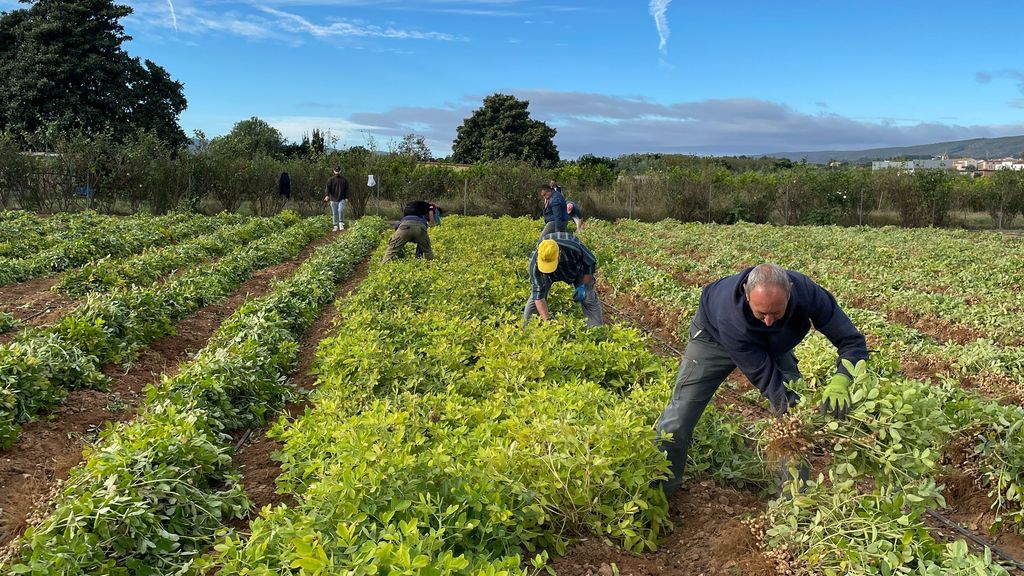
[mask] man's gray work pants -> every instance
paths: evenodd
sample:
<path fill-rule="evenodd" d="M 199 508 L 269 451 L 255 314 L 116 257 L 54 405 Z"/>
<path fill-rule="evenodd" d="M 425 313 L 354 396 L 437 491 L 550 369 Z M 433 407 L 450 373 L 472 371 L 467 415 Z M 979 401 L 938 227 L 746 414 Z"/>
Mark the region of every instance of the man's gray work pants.
<path fill-rule="evenodd" d="M 583 302 L 580 302 L 586 321 L 586 326 L 591 327 L 603 325 L 603 309 L 598 295 L 596 290 L 595 283 L 591 283 L 588 287 L 587 295 Z M 532 294 L 528 298 L 524 307 L 523 326 L 525 327 L 533 315 L 538 313 Z"/>
<path fill-rule="evenodd" d="M 678 490 L 681 484 L 686 465 L 688 449 L 692 439 L 692 434 L 701 416 L 718 388 L 736 366 L 724 348 L 708 336 L 694 318 L 689 327 L 689 339 L 679 367 L 672 396 L 656 424 L 656 429 L 659 437 L 671 433 L 672 440 L 659 439 L 659 448 L 666 453 L 671 466 L 670 477 L 663 486 L 666 497 Z M 791 351 L 775 359 L 777 367 L 782 371 L 784 382 L 800 378 L 796 356 Z"/>

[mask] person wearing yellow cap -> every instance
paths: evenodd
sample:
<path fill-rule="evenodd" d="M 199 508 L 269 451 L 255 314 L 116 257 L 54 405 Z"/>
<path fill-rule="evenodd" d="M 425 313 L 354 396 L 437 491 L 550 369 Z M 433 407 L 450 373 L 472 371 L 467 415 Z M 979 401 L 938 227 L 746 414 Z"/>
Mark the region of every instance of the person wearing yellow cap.
<path fill-rule="evenodd" d="M 595 288 L 596 257 L 575 235 L 564 232 L 553 232 L 545 235 L 531 256 L 529 268 L 532 289 L 524 309 L 524 327 L 535 313 L 543 320 L 549 320 L 549 312 L 546 300 L 553 282 L 564 282 L 574 287 L 574 300 L 580 303 L 584 313 L 587 327 L 603 325 L 603 313 L 600 301 Z"/>

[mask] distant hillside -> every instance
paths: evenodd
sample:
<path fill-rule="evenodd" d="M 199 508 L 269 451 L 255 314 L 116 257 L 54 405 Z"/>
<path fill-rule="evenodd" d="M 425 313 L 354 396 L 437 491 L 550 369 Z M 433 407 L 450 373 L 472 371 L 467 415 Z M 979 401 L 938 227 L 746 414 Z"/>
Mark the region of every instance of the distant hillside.
<path fill-rule="evenodd" d="M 990 159 L 1010 156 L 1019 157 L 1024 151 L 1024 136 L 996 138 L 984 138 L 902 147 L 882 148 L 853 151 L 830 151 L 784 152 L 764 155 L 769 157 L 786 158 L 795 161 L 805 159 L 809 163 L 823 164 L 833 160 L 851 163 L 867 163 L 874 160 L 886 160 L 900 155 L 911 158 L 922 157 L 928 158 L 944 154 L 950 157 L 970 157 L 978 159 Z"/>

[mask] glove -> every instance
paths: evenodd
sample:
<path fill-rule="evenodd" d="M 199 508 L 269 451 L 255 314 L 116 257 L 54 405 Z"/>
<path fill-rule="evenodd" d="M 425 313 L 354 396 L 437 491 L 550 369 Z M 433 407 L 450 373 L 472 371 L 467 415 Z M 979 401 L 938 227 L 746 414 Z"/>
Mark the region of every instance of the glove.
<path fill-rule="evenodd" d="M 576 285 L 573 299 L 577 302 L 582 302 L 586 299 L 587 295 L 587 287 L 585 284 L 581 284 L 577 286 Z"/>
<path fill-rule="evenodd" d="M 800 399 L 799 395 L 791 390 L 784 388 L 784 398 L 773 400 L 769 399 L 769 402 L 775 415 L 780 416 L 787 414 L 789 409 L 797 405 Z"/>
<path fill-rule="evenodd" d="M 843 374 L 837 373 L 831 379 L 829 383 L 824 389 L 823 398 L 820 409 L 823 414 L 830 413 L 837 419 L 844 419 L 849 411 L 851 404 L 849 386 L 851 382 L 850 378 Z"/>

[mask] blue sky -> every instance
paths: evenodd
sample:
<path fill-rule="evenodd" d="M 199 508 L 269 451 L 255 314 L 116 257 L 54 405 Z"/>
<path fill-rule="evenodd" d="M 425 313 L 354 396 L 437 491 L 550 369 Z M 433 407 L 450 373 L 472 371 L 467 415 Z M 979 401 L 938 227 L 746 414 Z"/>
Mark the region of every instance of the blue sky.
<path fill-rule="evenodd" d="M 613 156 L 634 152 L 741 154 L 908 145 L 978 137 L 1024 135 L 1024 45 L 1020 38 L 1024 1 L 993 1 L 980 4 L 946 1 L 781 2 L 722 0 L 710 2 L 675 0 L 604 1 L 556 0 L 265 0 L 243 1 L 146 0 L 128 3 L 136 12 L 123 22 L 134 40 L 125 47 L 132 55 L 153 59 L 184 84 L 189 106 L 180 119 L 186 131 L 202 129 L 209 137 L 225 133 L 239 120 L 259 115 L 295 141 L 314 128 L 329 129 L 342 146 L 365 145 L 372 139 L 381 150 L 411 131 L 424 136 L 437 156 L 448 154 L 457 126 L 492 92 L 510 93 L 530 101 L 531 115 L 557 128 L 556 142 L 564 159 L 590 153 Z M 17 7 L 11 0 L 0 0 L 0 11 Z"/>

